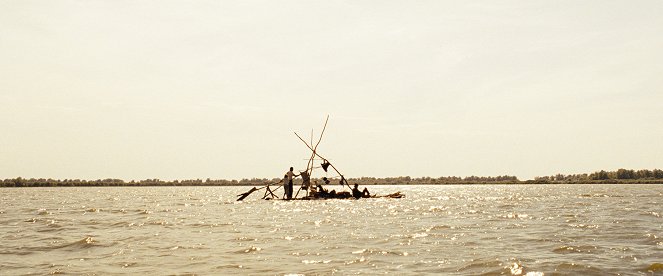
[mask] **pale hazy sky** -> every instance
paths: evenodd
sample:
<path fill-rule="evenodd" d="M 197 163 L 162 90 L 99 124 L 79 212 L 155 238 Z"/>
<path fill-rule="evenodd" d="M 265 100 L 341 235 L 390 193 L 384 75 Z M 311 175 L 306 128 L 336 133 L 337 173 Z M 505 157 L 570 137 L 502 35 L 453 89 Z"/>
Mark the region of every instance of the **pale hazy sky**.
<path fill-rule="evenodd" d="M 522 179 L 557 173 L 578 173 L 621 168 L 663 168 L 663 1 L 576 1 L 308 1 L 48 1 L 0 0 L 0 177 L 161 179 L 281 177 L 290 165 L 303 170 L 309 151 L 293 134 L 295 130 L 309 139 L 311 130 L 320 131 L 326 115 L 331 115 L 327 133 L 318 149 L 349 177 L 515 175 Z"/>

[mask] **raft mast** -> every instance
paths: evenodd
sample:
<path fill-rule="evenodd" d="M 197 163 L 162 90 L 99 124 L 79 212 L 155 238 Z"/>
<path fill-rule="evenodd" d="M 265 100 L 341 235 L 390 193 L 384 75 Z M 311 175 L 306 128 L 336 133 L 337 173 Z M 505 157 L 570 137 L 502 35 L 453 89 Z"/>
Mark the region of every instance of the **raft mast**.
<path fill-rule="evenodd" d="M 333 190 L 330 192 L 323 188 L 321 184 L 315 183 L 311 183 L 311 178 L 314 168 L 322 168 L 326 173 L 330 167 L 340 178 L 339 183 L 344 187 L 348 187 L 352 192 L 352 188 L 345 177 L 329 160 L 318 153 L 317 149 L 321 142 L 327 126 L 329 118 L 329 114 L 326 118 L 323 129 L 317 142 L 313 146 L 313 134 L 312 132 L 310 144 L 306 141 L 298 134 L 294 132 L 295 136 L 306 145 L 309 150 L 311 150 L 311 154 L 308 160 L 306 170 L 299 172 L 302 179 L 302 183 L 294 197 L 291 199 L 296 200 L 329 199 L 354 199 L 353 193 L 347 191 L 337 192 Z M 268 200 L 280 198 L 274 192 L 283 187 L 284 179 L 281 179 L 279 182 L 269 183 L 264 186 L 259 188 L 253 187 L 248 191 L 238 195 L 237 201 L 242 201 L 254 192 L 265 189 L 262 199 Z M 397 192 L 392 194 L 382 196 L 372 195 L 365 195 L 362 197 L 378 198 L 378 197 L 401 198 L 405 196 L 401 193 Z M 322 162 L 319 167 L 315 167 L 314 164 L 317 156 Z M 302 190 L 307 194 L 300 198 L 297 197 Z M 324 184 L 328 184 L 331 182 L 325 177 L 323 177 Z M 273 185 L 278 185 L 275 189 L 271 189 Z"/>

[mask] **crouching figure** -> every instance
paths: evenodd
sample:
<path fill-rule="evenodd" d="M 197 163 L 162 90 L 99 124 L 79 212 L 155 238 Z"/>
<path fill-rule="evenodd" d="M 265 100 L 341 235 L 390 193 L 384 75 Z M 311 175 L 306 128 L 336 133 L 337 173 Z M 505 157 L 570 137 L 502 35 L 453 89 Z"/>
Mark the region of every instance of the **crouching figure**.
<path fill-rule="evenodd" d="M 358 184 L 354 184 L 354 188 L 352 190 L 352 196 L 357 199 L 362 198 L 369 198 L 371 197 L 370 193 L 366 187 L 365 187 L 363 191 L 359 191 L 358 186 Z"/>

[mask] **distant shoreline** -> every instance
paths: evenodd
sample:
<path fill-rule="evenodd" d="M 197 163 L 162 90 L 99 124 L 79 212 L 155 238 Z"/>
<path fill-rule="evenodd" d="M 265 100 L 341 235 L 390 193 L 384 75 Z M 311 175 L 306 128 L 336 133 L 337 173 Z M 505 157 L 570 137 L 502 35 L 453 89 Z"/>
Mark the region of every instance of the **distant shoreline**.
<path fill-rule="evenodd" d="M 494 185 L 498 184 L 507 185 L 530 184 L 663 184 L 663 170 L 658 169 L 650 170 L 645 169 L 637 170 L 619 169 L 615 171 L 600 171 L 589 174 L 576 174 L 568 175 L 558 174 L 549 176 L 535 177 L 535 179 L 522 181 L 514 176 L 478 177 L 480 176 L 459 177 L 453 176 L 432 178 L 428 177 L 413 178 L 408 176 L 379 178 L 371 177 L 347 178 L 347 183 L 363 185 Z M 121 179 L 103 179 L 91 180 L 69 179 L 60 180 L 56 179 L 32 178 L 26 179 L 19 177 L 17 178 L 0 180 L 0 187 L 105 187 L 109 186 L 130 187 L 157 186 L 255 186 L 280 185 L 281 178 L 265 179 L 256 178 L 237 180 L 213 180 L 209 178 L 203 181 L 202 179 L 165 181 L 158 179 L 132 180 L 128 182 Z M 340 178 L 330 178 L 328 186 L 339 185 Z M 319 178 L 310 179 L 314 183 L 325 183 Z M 301 185 L 301 179 L 296 179 L 294 185 Z"/>
<path fill-rule="evenodd" d="M 20 185 L 5 183 L 0 183 L 0 188 L 19 188 L 42 187 L 236 187 L 267 186 L 265 185 L 278 186 L 282 183 L 242 183 L 222 185 L 223 184 L 189 183 L 173 183 L 169 182 L 163 183 L 128 183 L 118 184 L 89 182 L 87 183 L 68 183 L 64 184 L 42 183 L 24 183 Z M 627 185 L 650 184 L 663 184 L 663 179 L 649 180 L 623 181 L 602 181 L 580 182 L 551 182 L 531 181 L 509 182 L 468 182 L 446 183 L 364 183 L 354 182 L 350 178 L 349 183 L 354 184 L 358 184 L 362 186 L 423 186 L 468 185 L 575 185 L 598 184 L 616 184 Z M 338 184 L 327 184 L 326 187 L 332 187 L 337 186 L 342 187 Z M 295 183 L 296 186 L 302 183 Z"/>

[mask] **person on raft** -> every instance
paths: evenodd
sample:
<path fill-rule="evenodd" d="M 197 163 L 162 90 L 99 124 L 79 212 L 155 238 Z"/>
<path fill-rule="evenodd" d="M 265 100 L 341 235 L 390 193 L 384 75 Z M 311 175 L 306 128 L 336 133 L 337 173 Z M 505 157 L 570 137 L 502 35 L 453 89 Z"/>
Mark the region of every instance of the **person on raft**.
<path fill-rule="evenodd" d="M 360 192 L 358 188 L 358 184 L 354 184 L 354 188 L 352 190 L 352 196 L 358 199 L 363 197 L 364 198 L 368 198 L 370 197 L 370 193 L 366 187 L 365 187 L 363 191 Z"/>
<path fill-rule="evenodd" d="M 283 199 L 286 199 L 288 194 L 288 176 L 289 175 L 285 174 L 283 180 L 282 180 L 284 191 Z"/>
<path fill-rule="evenodd" d="M 316 183 L 316 190 L 315 195 L 319 197 L 327 197 L 329 193 L 326 189 L 324 189 L 322 185 L 318 183 Z M 324 180 L 325 184 L 329 184 L 329 180 L 325 177 L 323 177 L 323 182 Z"/>
<path fill-rule="evenodd" d="M 293 189 L 293 178 L 297 177 L 299 175 L 295 175 L 293 171 L 293 167 L 290 167 L 289 171 L 287 171 L 284 177 L 284 185 L 285 193 L 284 197 L 287 199 L 292 199 Z"/>

